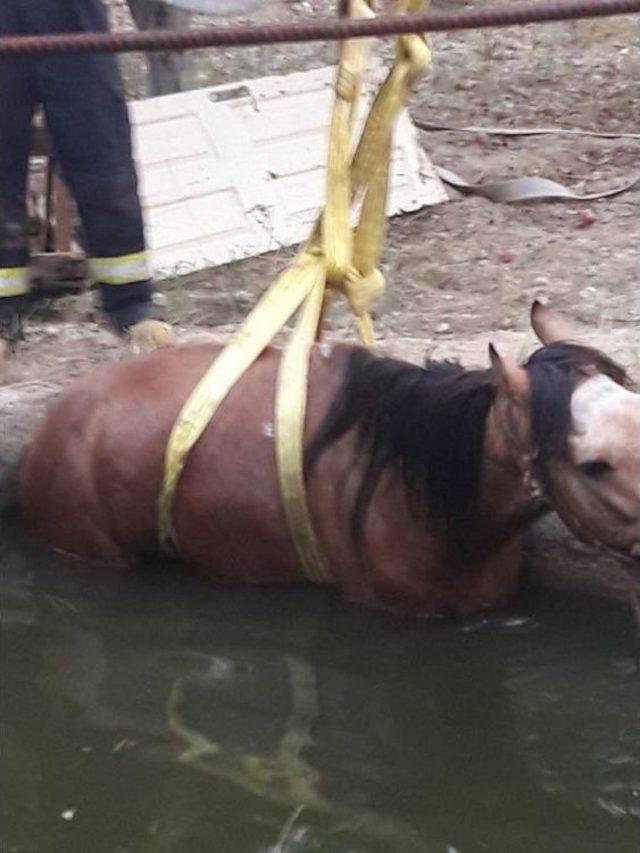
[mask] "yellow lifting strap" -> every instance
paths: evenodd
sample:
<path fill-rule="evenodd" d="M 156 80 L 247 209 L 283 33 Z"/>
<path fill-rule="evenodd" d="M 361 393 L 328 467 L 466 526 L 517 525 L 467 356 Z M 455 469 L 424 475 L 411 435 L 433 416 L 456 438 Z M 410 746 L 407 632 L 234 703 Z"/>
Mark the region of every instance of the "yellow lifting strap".
<path fill-rule="evenodd" d="M 190 395 L 176 421 L 166 448 L 164 480 L 159 502 L 159 538 L 164 548 L 176 543 L 172 520 L 174 495 L 188 455 L 233 386 L 295 313 L 300 313 L 281 362 L 276 395 L 275 431 L 278 472 L 285 513 L 301 566 L 311 580 L 321 582 L 330 579 L 308 510 L 303 470 L 303 443 L 310 349 L 320 336 L 324 309 L 332 292 L 342 292 L 358 320 L 361 338 L 366 345 L 374 344 L 370 307 L 385 285 L 377 266 L 384 239 L 389 168 L 395 119 L 407 102 L 412 85 L 423 75 L 431 62 L 425 36 L 411 34 L 398 37 L 395 63 L 372 105 L 355 153 L 352 158 L 352 137 L 355 111 L 362 83 L 366 43 L 361 40 L 342 42 L 330 136 L 326 207 L 310 239 L 289 268 L 268 289 Z M 373 12 L 368 0 L 344 0 L 343 4 L 352 18 L 371 17 Z M 415 13 L 424 6 L 424 0 L 398 0 L 399 11 Z M 361 203 L 359 225 L 351 230 L 351 203 Z"/>

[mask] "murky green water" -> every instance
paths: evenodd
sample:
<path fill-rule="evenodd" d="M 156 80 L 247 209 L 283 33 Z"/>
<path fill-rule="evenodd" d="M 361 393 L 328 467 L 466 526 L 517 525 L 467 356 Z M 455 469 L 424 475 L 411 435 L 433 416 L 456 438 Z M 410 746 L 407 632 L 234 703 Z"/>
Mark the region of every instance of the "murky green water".
<path fill-rule="evenodd" d="M 2 851 L 245 853 L 404 851 L 602 852 L 640 851 L 640 679 L 631 658 L 631 628 L 621 611 L 591 602 L 528 600 L 507 616 L 455 626 L 398 621 L 342 605 L 321 590 L 225 590 L 172 580 L 158 570 L 143 577 L 115 579 L 67 567 L 11 543 L 3 531 L 0 710 L 2 725 Z"/>

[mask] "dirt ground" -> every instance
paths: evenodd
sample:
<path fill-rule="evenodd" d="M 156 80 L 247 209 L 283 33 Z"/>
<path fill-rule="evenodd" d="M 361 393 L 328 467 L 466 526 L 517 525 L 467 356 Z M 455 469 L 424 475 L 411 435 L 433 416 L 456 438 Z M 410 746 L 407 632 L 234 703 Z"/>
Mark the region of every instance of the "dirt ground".
<path fill-rule="evenodd" d="M 618 196 L 589 203 L 539 202 L 506 206 L 450 192 L 450 202 L 392 220 L 383 265 L 388 287 L 376 310 L 377 333 L 385 348 L 418 359 L 427 350 L 436 355 L 468 354 L 469 342 L 482 343 L 501 338 L 522 345 L 532 298 L 542 298 L 587 324 L 606 347 L 608 341 L 634 371 L 639 367 L 640 291 L 638 284 L 638 188 Z M 638 132 L 638 18 L 626 17 L 433 37 L 435 68 L 413 97 L 411 110 L 415 120 L 437 124 L 499 126 L 554 126 L 623 134 Z M 626 181 L 638 167 L 639 140 L 631 138 L 560 135 L 516 137 L 448 131 L 420 132 L 421 141 L 433 161 L 473 181 L 532 175 L 546 176 L 581 192 L 593 192 Z M 11 378 L 65 382 L 83 373 L 95 362 L 124 356 L 125 348 L 101 327 L 88 294 L 36 306 Z M 159 301 L 184 340 L 196 334 L 226 335 L 293 253 L 286 250 L 160 284 Z M 308 45 L 199 52 L 189 59 L 191 79 L 200 85 L 313 67 L 332 61 L 333 46 Z M 321 0 L 263 2 L 253 20 L 281 20 L 328 13 L 334 4 Z M 144 62 L 128 56 L 122 63 L 130 96 L 139 96 L 144 86 Z M 331 335 L 354 335 L 353 324 L 341 308 L 331 314 Z M 113 11 L 117 24 L 128 26 L 127 12 L 117 2 Z"/>

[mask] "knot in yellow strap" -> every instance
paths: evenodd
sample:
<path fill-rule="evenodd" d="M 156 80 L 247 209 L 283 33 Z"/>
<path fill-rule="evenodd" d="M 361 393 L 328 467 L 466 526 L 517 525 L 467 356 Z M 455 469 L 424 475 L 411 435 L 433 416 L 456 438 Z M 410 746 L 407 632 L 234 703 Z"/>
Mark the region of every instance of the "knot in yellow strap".
<path fill-rule="evenodd" d="M 334 288 L 342 293 L 347 300 L 350 308 L 358 318 L 370 312 L 373 305 L 385 288 L 385 279 L 379 269 L 375 268 L 365 275 L 355 268 L 351 267 L 340 286 Z"/>

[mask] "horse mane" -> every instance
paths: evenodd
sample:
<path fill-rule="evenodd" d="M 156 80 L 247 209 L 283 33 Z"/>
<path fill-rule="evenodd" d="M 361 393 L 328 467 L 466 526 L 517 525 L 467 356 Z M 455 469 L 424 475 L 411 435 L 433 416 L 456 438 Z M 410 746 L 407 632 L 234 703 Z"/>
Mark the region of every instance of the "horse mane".
<path fill-rule="evenodd" d="M 305 473 L 309 475 L 321 454 L 332 444 L 354 427 L 357 431 L 358 452 L 366 462 L 352 511 L 351 526 L 356 541 L 361 542 L 366 515 L 371 499 L 384 471 L 390 469 L 398 471 L 406 487 L 411 510 L 424 515 L 431 524 L 440 524 L 450 547 L 463 552 L 473 537 L 473 521 L 480 488 L 486 418 L 495 396 L 490 371 L 467 371 L 457 363 L 429 361 L 422 367 L 388 358 L 377 357 L 364 350 L 354 350 L 347 364 L 345 380 L 334 399 L 324 421 L 305 451 Z"/>
<path fill-rule="evenodd" d="M 486 420 L 496 394 L 490 370 L 467 370 L 454 361 L 427 361 L 424 367 L 374 355 L 365 350 L 355 349 L 348 358 L 345 378 L 323 421 L 305 450 L 305 474 L 308 478 L 322 453 L 350 430 L 355 429 L 358 453 L 366 462 L 351 513 L 351 527 L 356 542 L 361 543 L 367 511 L 383 472 L 394 469 L 402 476 L 411 510 L 442 529 L 449 552 L 467 556 L 477 541 L 477 507 L 480 494 Z M 531 381 L 531 417 L 533 442 L 542 466 L 565 453 L 571 425 L 571 398 L 578 376 L 595 369 L 623 385 L 631 384 L 623 368 L 597 349 L 559 341 L 534 351 L 524 365 Z"/>
<path fill-rule="evenodd" d="M 603 353 L 594 348 L 567 342 L 555 342 L 540 348 L 532 354 L 524 365 L 531 383 L 531 418 L 533 442 L 538 455 L 538 460 L 542 467 L 565 454 L 571 426 L 571 397 L 579 375 L 587 375 L 594 370 L 607 376 L 618 384 L 628 387 L 632 384 L 627 374 L 623 368 Z"/>

